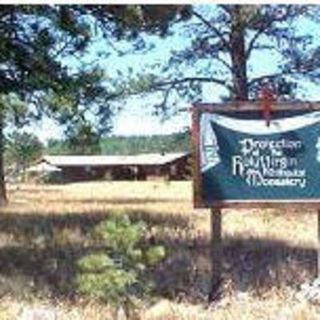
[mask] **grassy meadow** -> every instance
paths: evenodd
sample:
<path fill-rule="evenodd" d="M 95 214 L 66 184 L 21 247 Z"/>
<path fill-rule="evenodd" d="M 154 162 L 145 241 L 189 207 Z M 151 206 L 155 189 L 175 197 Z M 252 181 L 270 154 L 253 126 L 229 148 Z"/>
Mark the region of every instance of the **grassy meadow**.
<path fill-rule="evenodd" d="M 156 285 L 156 297 L 140 311 L 139 319 L 238 319 L 242 320 L 259 319 L 320 319 L 320 304 L 297 298 L 302 284 L 313 281 L 316 274 L 317 221 L 315 212 L 304 210 L 295 211 L 282 209 L 258 210 L 225 210 L 223 216 L 223 284 L 220 301 L 208 306 L 206 301 L 209 288 L 210 273 L 209 246 L 209 210 L 193 210 L 192 197 L 192 186 L 190 182 L 94 182 L 60 185 L 35 185 L 29 184 L 9 185 L 9 206 L 1 209 L 0 226 L 0 320 L 19 319 L 27 308 L 52 308 L 61 320 L 104 319 L 113 319 L 109 306 L 77 295 L 74 288 L 75 260 L 97 249 L 95 244 L 88 236 L 93 227 L 112 213 L 127 214 L 134 220 L 142 220 L 147 224 L 149 235 L 153 237 L 155 242 L 165 245 L 167 249 L 167 258 L 153 274 Z"/>

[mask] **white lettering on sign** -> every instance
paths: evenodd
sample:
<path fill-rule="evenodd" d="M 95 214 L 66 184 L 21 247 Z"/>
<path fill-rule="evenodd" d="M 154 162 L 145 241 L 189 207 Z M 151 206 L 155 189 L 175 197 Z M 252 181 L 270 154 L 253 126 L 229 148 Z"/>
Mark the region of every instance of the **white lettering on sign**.
<path fill-rule="evenodd" d="M 267 139 L 246 138 L 239 141 L 240 145 L 240 154 L 232 156 L 232 175 L 244 178 L 247 184 L 251 186 L 274 186 L 281 187 L 288 186 L 304 188 L 306 187 L 306 170 L 302 168 L 299 168 L 299 162 L 296 156 L 300 152 L 302 152 L 302 143 L 300 140 L 280 139 L 275 140 Z"/>

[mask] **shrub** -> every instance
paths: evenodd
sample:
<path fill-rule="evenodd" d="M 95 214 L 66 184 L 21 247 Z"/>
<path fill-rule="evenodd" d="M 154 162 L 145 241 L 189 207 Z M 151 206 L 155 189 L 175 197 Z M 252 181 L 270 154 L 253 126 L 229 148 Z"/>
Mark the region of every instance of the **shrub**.
<path fill-rule="evenodd" d="M 150 293 L 152 286 L 150 274 L 151 269 L 159 263 L 165 256 L 165 249 L 161 246 L 148 246 L 142 242 L 145 235 L 146 227 L 142 222 L 134 223 L 126 216 L 117 215 L 110 218 L 100 223 L 93 231 L 93 238 L 99 241 L 103 246 L 103 250 L 86 256 L 78 260 L 77 288 L 79 292 L 105 301 L 114 303 L 118 305 L 132 301 L 132 297 L 142 297 Z"/>

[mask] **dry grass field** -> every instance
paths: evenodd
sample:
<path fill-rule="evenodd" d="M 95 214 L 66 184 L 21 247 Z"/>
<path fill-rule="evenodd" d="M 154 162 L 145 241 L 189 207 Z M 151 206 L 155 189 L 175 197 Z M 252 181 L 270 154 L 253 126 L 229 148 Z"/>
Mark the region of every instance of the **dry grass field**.
<path fill-rule="evenodd" d="M 112 212 L 127 214 L 134 219 L 145 221 L 154 239 L 168 248 L 167 258 L 155 273 L 157 295 L 154 303 L 145 307 L 140 314 L 140 319 L 241 319 L 290 319 L 295 320 L 320 319 L 320 302 L 312 302 L 298 296 L 302 285 L 312 281 L 316 273 L 317 220 L 315 212 L 304 210 L 226 210 L 223 215 L 223 274 L 224 282 L 220 301 L 208 306 L 206 300 L 210 276 L 209 253 L 209 210 L 193 210 L 191 183 L 187 182 L 91 182 L 65 185 L 9 185 L 10 204 L 1 210 L 0 225 L 0 320 L 22 319 L 25 311 L 32 308 L 46 308 L 55 311 L 59 320 L 98 319 L 113 319 L 109 307 L 77 296 L 74 288 L 75 260 L 87 253 L 95 251 L 95 247 L 88 236 L 93 227 Z"/>

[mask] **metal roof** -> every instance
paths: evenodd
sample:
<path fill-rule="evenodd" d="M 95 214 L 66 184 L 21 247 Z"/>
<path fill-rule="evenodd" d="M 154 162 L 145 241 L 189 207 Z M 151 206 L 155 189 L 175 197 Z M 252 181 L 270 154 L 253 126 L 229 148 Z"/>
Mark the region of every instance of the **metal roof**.
<path fill-rule="evenodd" d="M 86 156 L 80 155 L 66 155 L 44 156 L 42 157 L 41 161 L 43 161 L 57 167 L 70 166 L 104 166 L 135 165 L 164 165 L 172 162 L 189 154 L 190 153 L 183 153 L 150 154 L 143 154 L 123 156 L 113 155 L 101 155 L 97 156 L 93 155 Z"/>
<path fill-rule="evenodd" d="M 30 172 L 57 172 L 62 170 L 59 168 L 58 167 L 46 162 L 42 162 L 38 164 L 30 167 L 25 171 Z"/>

